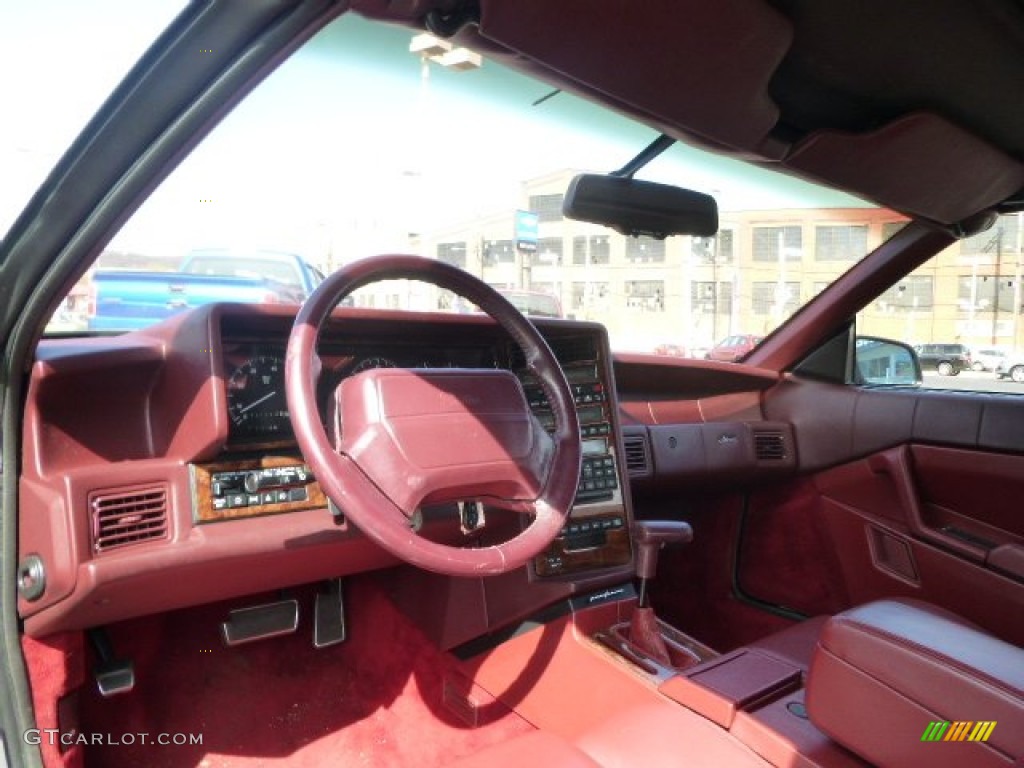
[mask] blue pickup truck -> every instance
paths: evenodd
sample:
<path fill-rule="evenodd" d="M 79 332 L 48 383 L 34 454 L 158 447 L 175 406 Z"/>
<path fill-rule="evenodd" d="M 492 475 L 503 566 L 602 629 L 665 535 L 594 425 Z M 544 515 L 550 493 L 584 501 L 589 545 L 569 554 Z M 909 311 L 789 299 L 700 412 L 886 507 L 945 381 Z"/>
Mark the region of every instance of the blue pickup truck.
<path fill-rule="evenodd" d="M 89 331 L 127 331 L 146 327 L 189 308 L 218 301 L 249 303 L 301 303 L 324 278 L 322 273 L 295 254 L 268 251 L 236 252 L 221 250 L 205 250 L 191 252 L 183 261 L 178 272 L 153 272 L 102 270 L 92 275 L 92 313 L 88 319 Z"/>

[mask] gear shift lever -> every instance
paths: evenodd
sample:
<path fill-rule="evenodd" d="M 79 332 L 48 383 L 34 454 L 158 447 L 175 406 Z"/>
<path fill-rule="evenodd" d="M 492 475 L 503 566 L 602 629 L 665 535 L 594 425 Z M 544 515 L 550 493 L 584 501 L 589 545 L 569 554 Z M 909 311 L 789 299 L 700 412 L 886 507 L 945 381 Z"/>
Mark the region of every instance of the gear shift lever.
<path fill-rule="evenodd" d="M 630 621 L 629 640 L 636 647 L 667 666 L 672 665 L 653 610 L 647 603 L 647 581 L 655 576 L 660 549 L 667 543 L 687 543 L 693 540 L 693 531 L 688 523 L 680 521 L 645 521 L 634 521 L 632 528 L 633 538 L 637 547 L 636 572 L 640 585 L 639 602 Z"/>

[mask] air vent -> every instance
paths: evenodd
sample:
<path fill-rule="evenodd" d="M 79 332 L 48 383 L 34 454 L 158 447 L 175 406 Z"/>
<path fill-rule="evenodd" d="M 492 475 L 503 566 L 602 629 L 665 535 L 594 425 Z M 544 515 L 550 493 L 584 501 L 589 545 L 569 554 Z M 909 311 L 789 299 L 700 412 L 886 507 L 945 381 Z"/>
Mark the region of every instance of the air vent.
<path fill-rule="evenodd" d="M 92 530 L 95 551 L 102 552 L 151 540 L 165 538 L 168 532 L 167 511 L 167 488 L 160 486 L 122 491 L 108 491 L 96 492 L 90 495 L 89 504 L 92 516 Z"/>
<path fill-rule="evenodd" d="M 787 459 L 787 451 L 785 435 L 781 432 L 775 431 L 759 431 L 754 433 L 754 443 L 755 455 L 758 461 L 781 461 Z"/>
<path fill-rule="evenodd" d="M 651 474 L 651 467 L 649 445 L 645 436 L 637 434 L 624 435 L 624 448 L 626 468 L 630 476 L 645 476 Z"/>

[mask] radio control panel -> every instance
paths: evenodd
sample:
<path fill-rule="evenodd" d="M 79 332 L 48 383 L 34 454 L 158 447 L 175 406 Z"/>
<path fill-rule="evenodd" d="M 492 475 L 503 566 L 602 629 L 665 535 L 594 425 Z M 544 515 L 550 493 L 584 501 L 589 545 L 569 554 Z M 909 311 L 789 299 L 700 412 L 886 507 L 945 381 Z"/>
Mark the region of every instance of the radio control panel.
<path fill-rule="evenodd" d="M 298 457 L 284 456 L 266 456 L 252 459 L 192 465 L 192 476 L 194 520 L 199 523 L 295 511 L 326 506 L 327 501 L 310 469 Z"/>
<path fill-rule="evenodd" d="M 535 574 L 542 577 L 567 577 L 590 570 L 629 564 L 631 557 L 631 546 L 619 466 L 607 388 L 604 378 L 596 339 L 576 339 L 563 343 L 549 338 L 552 349 L 561 363 L 573 396 L 579 422 L 582 451 L 581 471 L 574 506 L 561 533 L 532 563 Z M 527 402 L 540 422 L 551 431 L 555 425 L 549 402 L 543 391 L 530 376 L 521 374 Z"/>
<path fill-rule="evenodd" d="M 564 368 L 574 397 L 580 429 L 583 452 L 582 467 L 576 499 L 577 505 L 614 500 L 618 494 L 619 486 L 617 462 L 611 440 L 612 430 L 605 386 L 600 380 L 596 362 Z M 543 425 L 550 430 L 554 430 L 554 418 L 547 398 L 540 387 L 527 380 L 524 384 L 524 391 L 529 405 Z"/>

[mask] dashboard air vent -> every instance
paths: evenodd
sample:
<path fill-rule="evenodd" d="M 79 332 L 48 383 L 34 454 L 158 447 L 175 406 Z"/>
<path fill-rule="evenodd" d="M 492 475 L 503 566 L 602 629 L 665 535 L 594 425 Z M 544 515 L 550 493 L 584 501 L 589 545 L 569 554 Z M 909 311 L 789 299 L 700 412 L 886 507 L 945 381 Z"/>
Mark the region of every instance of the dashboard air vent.
<path fill-rule="evenodd" d="M 643 435 L 635 434 L 624 435 L 623 441 L 626 467 L 630 476 L 645 476 L 651 473 L 650 451 L 647 440 Z"/>
<path fill-rule="evenodd" d="M 778 431 L 758 431 L 753 434 L 755 454 L 758 461 L 780 461 L 787 459 L 787 449 L 785 435 Z"/>
<path fill-rule="evenodd" d="M 89 499 L 92 522 L 93 543 L 95 551 L 102 552 L 138 543 L 166 537 L 168 531 L 167 508 L 167 488 L 162 486 L 126 490 L 93 492 Z"/>

